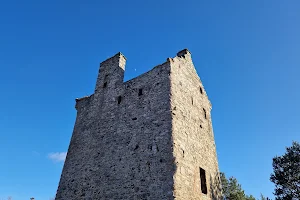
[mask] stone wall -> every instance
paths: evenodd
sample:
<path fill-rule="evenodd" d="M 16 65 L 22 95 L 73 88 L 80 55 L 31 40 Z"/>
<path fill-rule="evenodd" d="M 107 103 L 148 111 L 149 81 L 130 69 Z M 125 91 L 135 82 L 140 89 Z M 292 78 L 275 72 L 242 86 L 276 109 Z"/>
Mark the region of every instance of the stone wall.
<path fill-rule="evenodd" d="M 220 199 L 221 192 L 218 165 L 211 118 L 211 104 L 199 77 L 192 62 L 191 55 L 188 50 L 183 50 L 171 61 L 171 97 L 172 119 L 172 132 L 174 147 L 174 153 L 176 168 L 177 169 L 174 176 L 174 196 L 178 199 L 182 200 L 187 199 L 191 200 L 202 199 Z M 206 187 L 204 184 L 201 186 L 207 188 L 207 192 L 201 190 L 200 168 L 205 169 Z"/>
<path fill-rule="evenodd" d="M 174 58 L 168 58 L 167 62 L 155 67 L 150 71 L 126 82 L 123 82 L 126 58 L 119 53 L 101 63 L 94 94 L 90 96 L 76 100 L 77 116 L 71 140 L 56 196 L 56 200 L 77 199 L 149 199 L 153 200 L 174 199 L 182 200 L 193 199 L 219 199 L 219 180 L 218 167 L 210 114 L 211 106 L 204 89 L 192 63 L 189 51 L 183 50 Z M 204 169 L 206 174 L 208 193 L 204 195 L 200 190 L 199 167 Z M 203 107 L 207 111 L 205 120 Z"/>
<path fill-rule="evenodd" d="M 170 66 L 167 62 L 136 78 L 123 83 L 123 70 L 120 66 L 124 63 L 124 58 L 120 53 L 101 64 L 96 86 L 95 93 L 89 97 L 78 99 L 76 104 L 77 112 L 77 117 L 72 137 L 57 193 L 56 199 L 173 199 L 173 178 L 174 168 L 172 151 L 171 132 L 170 89 L 170 81 L 169 76 Z"/>

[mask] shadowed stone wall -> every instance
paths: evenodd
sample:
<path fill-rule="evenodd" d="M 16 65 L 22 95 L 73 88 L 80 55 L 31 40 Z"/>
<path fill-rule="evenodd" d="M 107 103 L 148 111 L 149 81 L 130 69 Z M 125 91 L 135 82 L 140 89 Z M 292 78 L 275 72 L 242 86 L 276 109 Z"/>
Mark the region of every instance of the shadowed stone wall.
<path fill-rule="evenodd" d="M 168 199 L 210 199 L 219 195 L 219 181 L 218 166 L 210 116 L 211 106 L 204 89 L 192 63 L 189 52 L 185 49 L 174 58 L 168 58 L 167 62 L 155 67 L 150 71 L 126 82 L 123 82 L 126 58 L 120 53 L 101 63 L 95 89 L 95 93 L 90 96 L 76 100 L 77 116 L 71 140 L 56 196 L 56 200 L 79 199 L 149 199 L 153 200 Z M 206 170 L 208 194 L 202 195 L 200 188 L 199 167 Z M 203 108 L 205 108 L 207 119 L 203 119 Z M 203 94 L 199 94 L 201 86 Z M 218 181 L 211 181 L 210 177 L 215 179 Z M 217 187 L 209 186 L 213 184 Z"/>

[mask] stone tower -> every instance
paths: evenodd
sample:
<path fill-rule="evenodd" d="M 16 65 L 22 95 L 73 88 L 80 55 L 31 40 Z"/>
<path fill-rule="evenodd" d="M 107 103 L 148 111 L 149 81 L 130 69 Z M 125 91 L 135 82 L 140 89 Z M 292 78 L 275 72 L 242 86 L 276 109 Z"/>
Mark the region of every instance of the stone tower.
<path fill-rule="evenodd" d="M 193 65 L 190 52 L 186 49 L 177 53 L 176 57 L 168 58 L 166 62 L 131 80 L 123 82 L 126 58 L 119 53 L 101 63 L 94 94 L 76 100 L 77 117 L 67 155 L 56 196 L 57 200 L 85 199 L 90 200 L 102 199 L 113 200 L 125 199 L 142 200 L 170 200 L 174 199 L 179 200 L 221 199 L 221 190 L 217 158 L 211 119 L 211 104 L 200 79 Z"/>

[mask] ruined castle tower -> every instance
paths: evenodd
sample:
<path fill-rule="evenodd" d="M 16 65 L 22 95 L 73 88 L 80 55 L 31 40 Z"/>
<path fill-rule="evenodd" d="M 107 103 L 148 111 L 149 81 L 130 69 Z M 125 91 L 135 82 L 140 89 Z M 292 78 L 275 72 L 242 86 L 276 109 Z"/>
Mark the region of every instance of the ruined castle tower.
<path fill-rule="evenodd" d="M 176 57 L 168 58 L 166 62 L 131 80 L 123 82 L 126 58 L 119 53 L 101 63 L 94 94 L 76 100 L 77 117 L 67 155 L 56 196 L 56 200 L 74 200 L 81 199 L 96 200 L 100 199 L 115 200 L 123 199 L 148 200 L 200 200 L 221 199 L 221 190 L 217 158 L 211 119 L 211 104 L 201 81 L 193 65 L 190 52 L 186 49 L 177 53 Z"/>

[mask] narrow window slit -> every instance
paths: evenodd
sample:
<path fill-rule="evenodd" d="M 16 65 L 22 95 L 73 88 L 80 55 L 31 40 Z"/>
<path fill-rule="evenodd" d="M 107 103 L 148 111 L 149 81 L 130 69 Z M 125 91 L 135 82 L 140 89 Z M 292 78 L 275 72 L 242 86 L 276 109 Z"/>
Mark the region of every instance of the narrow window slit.
<path fill-rule="evenodd" d="M 131 119 L 133 120 L 137 120 L 137 118 L 135 117 L 133 118 Z"/>
<path fill-rule="evenodd" d="M 200 93 L 203 94 L 203 91 L 201 86 L 200 89 Z"/>
<path fill-rule="evenodd" d="M 143 89 L 139 89 L 138 96 L 139 96 L 143 95 Z"/>
<path fill-rule="evenodd" d="M 120 104 L 122 99 L 122 97 L 120 96 L 118 96 L 118 104 Z"/>
<path fill-rule="evenodd" d="M 107 82 L 108 74 L 106 74 L 104 78 L 104 81 L 103 88 L 106 88 L 107 86 Z"/>
<path fill-rule="evenodd" d="M 203 107 L 204 116 L 206 120 L 207 118 L 207 116 L 206 111 Z"/>

